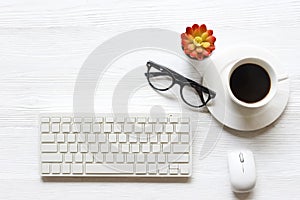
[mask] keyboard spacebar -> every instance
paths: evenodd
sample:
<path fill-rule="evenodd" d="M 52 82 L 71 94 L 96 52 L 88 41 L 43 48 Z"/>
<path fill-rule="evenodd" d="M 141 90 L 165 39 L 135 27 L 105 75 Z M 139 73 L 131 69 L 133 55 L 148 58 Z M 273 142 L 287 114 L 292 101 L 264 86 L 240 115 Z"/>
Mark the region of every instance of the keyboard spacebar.
<path fill-rule="evenodd" d="M 86 174 L 133 174 L 134 172 L 134 168 L 133 164 L 86 164 Z"/>

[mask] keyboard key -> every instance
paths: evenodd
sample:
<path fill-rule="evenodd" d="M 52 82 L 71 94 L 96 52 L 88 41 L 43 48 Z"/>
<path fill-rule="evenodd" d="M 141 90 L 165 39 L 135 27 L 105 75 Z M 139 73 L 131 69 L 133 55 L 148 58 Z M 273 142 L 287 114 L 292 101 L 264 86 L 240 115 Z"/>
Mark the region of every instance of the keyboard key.
<path fill-rule="evenodd" d="M 69 133 L 70 131 L 70 124 L 66 123 L 63 123 L 62 126 L 62 132 L 65 133 Z"/>
<path fill-rule="evenodd" d="M 86 143 L 82 143 L 84 144 L 80 144 L 80 152 L 83 153 L 87 153 L 89 149 L 88 146 L 88 144 Z"/>
<path fill-rule="evenodd" d="M 178 124 L 174 125 L 176 126 L 176 132 L 179 133 L 189 133 L 189 124 Z"/>
<path fill-rule="evenodd" d="M 143 154 L 136 154 L 136 161 L 139 163 L 144 163 L 145 161 L 145 155 Z"/>
<path fill-rule="evenodd" d="M 100 163 L 104 162 L 104 155 L 101 153 L 96 153 L 98 154 L 94 154 L 95 162 Z"/>
<path fill-rule="evenodd" d="M 139 138 L 141 139 L 139 141 L 142 143 L 147 143 L 148 141 L 148 135 L 146 134 L 140 134 Z"/>
<path fill-rule="evenodd" d="M 66 153 L 64 156 L 65 162 L 69 163 L 73 162 L 73 155 L 70 153 Z"/>
<path fill-rule="evenodd" d="M 167 155 L 168 159 L 168 162 L 182 163 L 189 162 L 189 155 L 187 154 L 169 154 Z"/>
<path fill-rule="evenodd" d="M 44 162 L 62 162 L 63 158 L 62 160 L 62 154 L 58 153 L 42 153 L 41 157 L 41 161 Z"/>
<path fill-rule="evenodd" d="M 63 117 L 62 120 L 62 122 L 69 123 L 71 123 L 71 118 L 69 117 Z"/>
<path fill-rule="evenodd" d="M 145 124 L 145 133 L 152 133 L 153 129 L 152 128 L 152 124 Z"/>
<path fill-rule="evenodd" d="M 172 133 L 173 131 L 173 125 L 171 124 L 166 124 L 165 127 L 165 131 L 168 133 Z"/>
<path fill-rule="evenodd" d="M 58 137 L 56 139 L 58 143 L 63 143 L 65 140 L 65 135 L 63 134 L 59 134 L 55 135 Z"/>
<path fill-rule="evenodd" d="M 98 137 L 98 141 L 99 143 L 103 143 L 106 142 L 107 134 L 99 134 Z"/>
<path fill-rule="evenodd" d="M 113 123 L 114 122 L 114 118 L 112 117 L 106 117 L 105 120 L 106 123 Z"/>
<path fill-rule="evenodd" d="M 189 165 L 187 164 L 180 164 L 179 167 L 181 175 L 182 174 L 189 174 Z"/>
<path fill-rule="evenodd" d="M 89 144 L 89 151 L 93 153 L 97 153 L 99 149 L 99 145 L 96 143 L 93 143 Z"/>
<path fill-rule="evenodd" d="M 59 174 L 60 172 L 60 164 L 52 164 L 51 168 L 51 172 L 54 174 Z"/>
<path fill-rule="evenodd" d="M 132 124 L 124 124 L 124 131 L 125 133 L 129 133 L 133 132 L 133 128 Z"/>
<path fill-rule="evenodd" d="M 50 172 L 50 164 L 46 163 L 42 163 L 41 172 L 44 174 L 49 174 Z"/>
<path fill-rule="evenodd" d="M 75 162 L 82 163 L 83 162 L 83 158 L 81 153 L 76 153 L 74 157 L 75 161 Z"/>
<path fill-rule="evenodd" d="M 113 163 L 114 161 L 114 157 L 112 153 L 107 153 L 105 156 L 105 161 L 108 163 Z"/>
<path fill-rule="evenodd" d="M 174 144 L 172 145 L 173 147 L 173 152 L 176 153 L 188 153 L 189 151 L 189 144 Z"/>
<path fill-rule="evenodd" d="M 50 118 L 48 117 L 42 117 L 41 120 L 42 123 L 49 123 L 50 122 Z"/>
<path fill-rule="evenodd" d="M 51 120 L 51 122 L 54 122 L 59 123 L 60 122 L 60 118 L 58 117 L 52 117 Z"/>
<path fill-rule="evenodd" d="M 86 142 L 86 134 L 78 134 L 77 137 L 77 141 L 80 143 Z"/>
<path fill-rule="evenodd" d="M 79 133 L 81 130 L 81 124 L 76 124 L 78 123 L 72 125 L 72 132 L 75 133 Z"/>
<path fill-rule="evenodd" d="M 91 118 L 93 117 L 85 117 L 84 120 L 84 122 L 89 123 L 91 123 L 93 119 Z"/>
<path fill-rule="evenodd" d="M 119 151 L 119 144 L 117 143 L 112 143 L 110 146 L 111 151 L 110 149 L 110 151 L 114 153 L 118 153 Z"/>
<path fill-rule="evenodd" d="M 135 121 L 135 117 L 128 117 L 130 118 L 126 118 L 126 122 L 129 123 L 134 123 Z"/>
<path fill-rule="evenodd" d="M 50 131 L 49 123 L 42 123 L 41 126 L 41 132 L 44 133 L 49 133 Z"/>
<path fill-rule="evenodd" d="M 62 164 L 62 173 L 65 174 L 70 174 L 71 173 L 70 169 L 70 167 L 71 169 L 70 164 Z"/>
<path fill-rule="evenodd" d="M 157 172 L 157 168 L 156 164 L 148 164 L 148 173 L 151 174 L 156 174 Z"/>
<path fill-rule="evenodd" d="M 150 152 L 150 144 L 142 144 L 142 152 L 146 153 Z"/>
<path fill-rule="evenodd" d="M 152 144 L 152 152 L 155 153 L 159 153 L 160 151 L 160 144 Z"/>
<path fill-rule="evenodd" d="M 100 145 L 100 149 L 102 153 L 105 153 L 109 152 L 109 145 L 106 143 Z"/>
<path fill-rule="evenodd" d="M 134 154 L 126 154 L 126 161 L 129 163 L 134 163 L 135 162 L 135 158 Z"/>
<path fill-rule="evenodd" d="M 155 163 L 156 161 L 156 155 L 154 154 L 148 154 L 147 157 L 147 162 L 150 163 Z"/>
<path fill-rule="evenodd" d="M 117 142 L 117 135 L 115 134 L 109 134 L 109 142 L 113 143 L 116 142 Z"/>
<path fill-rule="evenodd" d="M 167 123 L 167 118 L 159 118 L 158 121 L 160 123 Z"/>
<path fill-rule="evenodd" d="M 158 163 L 162 163 L 166 162 L 166 155 L 164 154 L 159 154 L 158 153 L 157 158 Z"/>
<path fill-rule="evenodd" d="M 113 129 L 114 127 L 114 132 L 117 133 L 121 133 L 122 131 L 122 125 L 120 124 L 114 124 Z"/>
<path fill-rule="evenodd" d="M 72 143 L 76 141 L 75 134 L 67 134 L 67 141 L 70 143 Z"/>
<path fill-rule="evenodd" d="M 44 152 L 57 152 L 58 151 L 57 144 L 41 144 L 41 151 Z"/>
<path fill-rule="evenodd" d="M 60 144 L 59 146 L 59 150 L 61 153 L 65 153 L 68 152 L 68 144 Z"/>
<path fill-rule="evenodd" d="M 180 134 L 180 141 L 183 143 L 189 143 L 189 135 L 187 134 Z"/>
<path fill-rule="evenodd" d="M 169 141 L 169 135 L 167 134 L 160 134 L 160 142 L 163 143 L 168 143 Z"/>
<path fill-rule="evenodd" d="M 138 140 L 138 138 L 136 134 L 129 134 L 129 142 L 132 143 L 136 143 Z"/>
<path fill-rule="evenodd" d="M 117 116 L 115 121 L 118 123 L 124 123 L 125 122 L 125 118 L 123 116 L 119 116 L 118 118 Z"/>
<path fill-rule="evenodd" d="M 74 145 L 73 143 L 69 145 L 69 151 L 72 153 L 76 153 L 78 151 L 78 147 L 76 143 Z"/>
<path fill-rule="evenodd" d="M 161 124 L 155 124 L 155 132 L 160 133 L 164 132 L 163 131 L 163 125 Z"/>
<path fill-rule="evenodd" d="M 103 127 L 104 131 L 103 129 L 104 133 L 111 133 L 112 131 L 112 129 L 111 124 L 104 124 L 104 129 Z"/>
<path fill-rule="evenodd" d="M 170 174 L 173 175 L 177 175 L 179 173 L 178 169 L 169 169 Z"/>
<path fill-rule="evenodd" d="M 176 117 L 170 117 L 169 121 L 171 122 L 169 123 L 178 123 L 178 118 Z"/>
<path fill-rule="evenodd" d="M 101 131 L 101 129 L 100 124 L 93 124 L 93 132 L 96 133 L 100 133 Z"/>
<path fill-rule="evenodd" d="M 178 143 L 179 141 L 179 134 L 173 133 L 175 134 L 171 134 L 171 143 Z"/>
<path fill-rule="evenodd" d="M 86 173 L 89 174 L 130 174 L 134 173 L 134 165 L 132 164 L 111 164 L 107 165 L 103 164 L 86 164 Z"/>
<path fill-rule="evenodd" d="M 96 142 L 96 134 L 88 134 L 87 137 L 87 141 L 91 143 Z"/>
<path fill-rule="evenodd" d="M 130 151 L 129 148 L 129 144 L 121 144 L 121 151 L 125 153 L 128 153 Z"/>
<path fill-rule="evenodd" d="M 139 151 L 139 144 L 131 144 L 131 152 L 136 153 L 140 152 Z"/>
<path fill-rule="evenodd" d="M 157 134 L 149 134 L 149 139 L 151 143 L 157 143 L 158 141 L 158 139 Z"/>
<path fill-rule="evenodd" d="M 91 125 L 88 123 L 86 123 L 82 125 L 82 130 L 84 133 L 88 133 L 91 132 Z"/>
<path fill-rule="evenodd" d="M 82 174 L 83 172 L 83 165 L 81 164 L 72 164 L 72 173 L 75 174 Z"/>
<path fill-rule="evenodd" d="M 85 155 L 85 162 L 90 163 L 88 162 L 92 163 L 93 161 L 93 154 L 89 153 L 88 153 L 86 154 Z"/>
<path fill-rule="evenodd" d="M 124 158 L 124 154 L 117 154 L 116 157 L 116 162 L 119 163 L 123 163 L 125 161 Z"/>
<path fill-rule="evenodd" d="M 136 168 L 135 172 L 137 173 L 135 174 L 146 174 L 147 168 L 146 164 L 136 164 L 135 168 Z"/>
<path fill-rule="evenodd" d="M 168 165 L 166 164 L 159 164 L 157 165 L 158 173 L 163 175 L 168 174 Z"/>
<path fill-rule="evenodd" d="M 170 144 L 163 144 L 163 149 L 162 149 L 164 153 L 169 153 L 171 151 L 171 147 Z"/>
<path fill-rule="evenodd" d="M 82 118 L 78 117 L 76 117 L 73 119 L 74 123 L 81 123 L 82 122 Z"/>
<path fill-rule="evenodd" d="M 138 123 L 146 123 L 146 118 L 144 117 L 138 117 L 137 120 Z"/>
<path fill-rule="evenodd" d="M 51 131 L 54 133 L 59 133 L 60 131 L 60 124 L 58 123 L 52 123 L 51 127 Z"/>
<path fill-rule="evenodd" d="M 96 123 L 103 123 L 103 118 L 101 117 L 96 117 L 95 120 Z"/>
<path fill-rule="evenodd" d="M 134 128 L 134 132 L 138 133 L 142 133 L 143 131 L 143 125 L 141 124 L 135 124 Z"/>
<path fill-rule="evenodd" d="M 126 143 L 127 141 L 127 135 L 125 134 L 119 134 L 119 142 L 122 143 Z"/>

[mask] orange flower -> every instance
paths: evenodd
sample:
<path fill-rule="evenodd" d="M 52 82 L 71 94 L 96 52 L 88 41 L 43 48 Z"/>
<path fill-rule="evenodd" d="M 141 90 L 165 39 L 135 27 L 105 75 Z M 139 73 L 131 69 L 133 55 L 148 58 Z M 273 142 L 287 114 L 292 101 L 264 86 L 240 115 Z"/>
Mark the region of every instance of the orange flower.
<path fill-rule="evenodd" d="M 210 56 L 213 50 L 215 50 L 214 41 L 215 43 L 216 39 L 213 35 L 213 31 L 211 30 L 207 30 L 205 23 L 200 26 L 198 24 L 194 24 L 192 27 L 188 27 L 186 28 L 186 32 L 181 34 L 181 43 L 185 54 L 194 59 L 201 60 L 205 57 L 206 57 Z"/>

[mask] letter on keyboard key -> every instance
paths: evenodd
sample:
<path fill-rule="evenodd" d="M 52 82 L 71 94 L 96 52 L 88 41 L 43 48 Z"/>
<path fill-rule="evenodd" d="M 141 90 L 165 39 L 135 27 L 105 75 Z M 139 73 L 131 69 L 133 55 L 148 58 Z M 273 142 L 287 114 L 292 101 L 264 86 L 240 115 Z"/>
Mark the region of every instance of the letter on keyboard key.
<path fill-rule="evenodd" d="M 41 157 L 41 161 L 44 162 L 50 162 L 48 163 L 55 162 L 62 162 L 63 158 L 62 160 L 62 154 L 56 153 L 42 153 Z"/>
<path fill-rule="evenodd" d="M 57 144 L 41 144 L 41 151 L 44 152 L 57 152 L 58 151 Z"/>
<path fill-rule="evenodd" d="M 176 153 L 188 153 L 189 151 L 189 144 L 173 144 L 173 152 Z"/>
<path fill-rule="evenodd" d="M 189 155 L 187 154 L 170 154 L 166 155 L 168 156 L 168 162 L 179 163 L 184 163 L 189 162 Z"/>
<path fill-rule="evenodd" d="M 134 173 L 134 168 L 133 164 L 86 164 L 86 173 L 89 174 L 130 174 Z"/>

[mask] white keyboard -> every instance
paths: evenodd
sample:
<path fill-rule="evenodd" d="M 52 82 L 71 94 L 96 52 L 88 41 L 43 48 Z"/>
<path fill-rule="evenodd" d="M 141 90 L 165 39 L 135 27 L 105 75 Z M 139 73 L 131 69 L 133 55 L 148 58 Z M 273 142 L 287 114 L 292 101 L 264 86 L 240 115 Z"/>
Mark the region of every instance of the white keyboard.
<path fill-rule="evenodd" d="M 191 176 L 192 170 L 192 144 L 191 146 L 192 135 L 190 119 L 187 117 L 180 117 L 180 114 L 174 114 L 161 118 L 151 118 L 146 116 L 140 115 L 124 117 L 120 114 L 113 116 L 108 114 L 94 117 L 84 116 L 74 116 L 70 114 L 47 114 L 40 117 L 41 149 L 41 176 L 46 177 L 58 177 L 62 176 L 67 177 L 101 177 L 105 176 L 164 177 L 187 177 Z"/>

